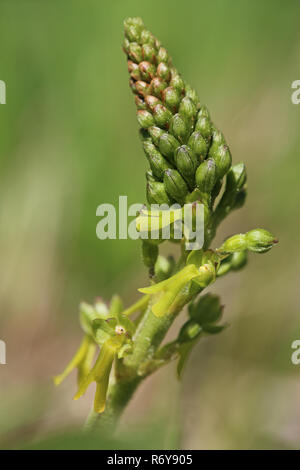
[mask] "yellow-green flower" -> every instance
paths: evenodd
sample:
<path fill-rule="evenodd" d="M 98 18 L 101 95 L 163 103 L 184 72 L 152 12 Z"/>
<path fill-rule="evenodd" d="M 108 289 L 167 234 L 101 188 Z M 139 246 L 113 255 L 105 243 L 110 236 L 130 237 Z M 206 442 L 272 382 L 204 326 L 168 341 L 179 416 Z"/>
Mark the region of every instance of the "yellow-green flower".
<path fill-rule="evenodd" d="M 203 288 L 205 287 L 213 281 L 215 277 L 215 267 L 210 263 L 206 263 L 198 268 L 193 264 L 189 264 L 176 274 L 168 279 L 161 282 L 145 288 L 140 288 L 139 291 L 143 293 L 153 295 L 153 301 L 152 310 L 155 315 L 159 317 L 168 313 L 170 308 L 181 290 L 192 280 L 196 282 Z"/>

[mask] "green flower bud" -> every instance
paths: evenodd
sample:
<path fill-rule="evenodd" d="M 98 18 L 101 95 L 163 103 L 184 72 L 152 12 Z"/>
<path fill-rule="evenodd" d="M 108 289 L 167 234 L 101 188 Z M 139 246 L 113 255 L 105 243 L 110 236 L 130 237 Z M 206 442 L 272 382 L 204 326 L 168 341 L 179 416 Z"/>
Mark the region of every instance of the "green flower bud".
<path fill-rule="evenodd" d="M 141 36 L 140 40 L 143 45 L 148 44 L 152 46 L 153 47 L 155 47 L 155 38 L 151 32 L 145 29 L 141 32 Z"/>
<path fill-rule="evenodd" d="M 157 104 L 154 108 L 153 113 L 154 119 L 156 124 L 160 127 L 165 127 L 168 123 L 172 117 L 172 113 L 164 106 L 160 104 Z"/>
<path fill-rule="evenodd" d="M 164 178 L 164 171 L 169 168 L 170 168 L 170 165 L 164 158 L 161 154 L 151 142 L 145 141 L 143 145 L 144 146 L 144 150 L 146 154 L 150 164 L 150 166 L 154 176 L 159 180 L 162 181 Z"/>
<path fill-rule="evenodd" d="M 188 320 L 182 327 L 179 333 L 178 338 L 178 342 L 180 343 L 184 343 L 189 342 L 194 340 L 198 337 L 202 330 L 201 326 L 195 321 L 193 320 Z"/>
<path fill-rule="evenodd" d="M 152 95 L 146 95 L 144 99 L 146 104 L 149 109 L 153 112 L 154 109 L 157 104 L 161 104 L 161 101 L 156 97 Z"/>
<path fill-rule="evenodd" d="M 181 142 L 185 141 L 189 133 L 189 127 L 185 119 L 179 114 L 176 114 L 171 118 L 170 123 L 170 131 L 174 136 L 176 138 Z"/>
<path fill-rule="evenodd" d="M 148 182 L 146 189 L 147 195 L 147 199 L 150 205 L 153 204 L 166 204 L 171 205 L 171 201 L 166 192 L 164 184 L 160 182 L 152 181 L 153 182 Z"/>
<path fill-rule="evenodd" d="M 247 243 L 246 234 L 237 234 L 227 239 L 222 245 L 220 249 L 221 252 L 225 252 L 230 253 L 242 251 L 246 250 L 248 247 Z"/>
<path fill-rule="evenodd" d="M 230 272 L 231 268 L 231 263 L 229 261 L 225 260 L 220 265 L 220 266 L 217 271 L 217 276 L 220 277 Z M 242 253 L 241 251 L 240 253 Z"/>
<path fill-rule="evenodd" d="M 196 183 L 198 188 L 202 191 L 206 193 L 211 193 L 212 190 L 216 182 L 217 176 L 217 171 L 215 162 L 213 159 L 209 159 L 201 163 L 197 170 L 196 175 Z"/>
<path fill-rule="evenodd" d="M 175 150 L 179 147 L 180 143 L 176 140 L 174 136 L 168 133 L 162 133 L 159 140 L 159 149 L 162 154 L 170 161 L 174 164 L 174 154 Z"/>
<path fill-rule="evenodd" d="M 197 106 L 199 102 L 199 98 L 195 90 L 190 87 L 190 85 L 186 85 L 185 94 L 185 96 L 191 99 L 193 103 Z"/>
<path fill-rule="evenodd" d="M 146 110 L 147 108 L 145 101 L 140 97 L 137 94 L 135 97 L 135 103 L 138 110 Z"/>
<path fill-rule="evenodd" d="M 172 273 L 175 266 L 175 261 L 173 257 L 164 258 L 166 257 L 164 257 L 159 255 L 156 262 L 155 267 L 155 277 L 157 282 L 160 282 L 170 277 Z"/>
<path fill-rule="evenodd" d="M 140 80 L 141 78 L 141 73 L 139 67 L 139 65 L 134 62 L 130 60 L 128 60 L 128 71 L 131 77 L 135 80 Z"/>
<path fill-rule="evenodd" d="M 176 202 L 180 203 L 180 204 L 184 202 L 185 197 L 188 193 L 188 188 L 184 180 L 177 170 L 172 169 L 168 169 L 164 172 L 164 176 L 163 180 L 166 190 L 170 197 L 172 197 Z"/>
<path fill-rule="evenodd" d="M 131 42 L 129 45 L 128 50 L 128 54 L 132 61 L 139 63 L 141 62 L 143 58 L 142 55 L 142 49 L 140 45 L 136 42 Z"/>
<path fill-rule="evenodd" d="M 165 48 L 164 47 L 160 47 L 157 56 L 157 61 L 158 63 L 163 62 L 167 64 L 169 59 L 168 54 Z"/>
<path fill-rule="evenodd" d="M 139 68 L 142 79 L 148 82 L 149 82 L 154 78 L 156 70 L 154 65 L 147 61 L 143 61 L 139 63 Z"/>
<path fill-rule="evenodd" d="M 199 162 L 203 161 L 205 158 L 207 153 L 208 147 L 207 141 L 204 138 L 199 131 L 194 131 L 191 135 L 189 139 L 188 144 L 192 149 L 198 158 Z"/>
<path fill-rule="evenodd" d="M 130 78 L 129 83 L 129 85 L 133 93 L 136 94 L 138 93 L 138 91 L 136 87 L 136 83 L 137 83 L 134 79 Z"/>
<path fill-rule="evenodd" d="M 212 324 L 220 320 L 222 316 L 223 311 L 223 307 L 220 303 L 219 296 L 211 294 L 207 294 L 200 297 L 198 301 L 193 303 L 189 306 L 189 314 L 192 320 L 196 321 L 200 325 Z"/>
<path fill-rule="evenodd" d="M 214 129 L 213 131 L 211 145 L 209 149 L 209 155 L 210 157 L 214 157 L 215 153 L 221 145 L 225 145 L 226 144 L 225 139 L 221 131 Z"/>
<path fill-rule="evenodd" d="M 188 120 L 190 120 L 194 118 L 197 112 L 196 106 L 195 105 L 192 100 L 188 97 L 184 97 L 181 102 L 179 108 L 179 114 L 180 114 L 186 118 Z"/>
<path fill-rule="evenodd" d="M 156 52 L 154 47 L 150 44 L 144 44 L 142 47 L 142 55 L 144 60 L 154 64 L 156 63 Z"/>
<path fill-rule="evenodd" d="M 195 180 L 195 175 L 198 164 L 198 160 L 196 156 L 190 148 L 190 147 L 183 145 L 178 147 L 175 153 L 175 160 L 176 166 L 180 173 L 188 183 L 192 188 Z"/>
<path fill-rule="evenodd" d="M 227 175 L 226 182 L 226 190 L 236 192 L 240 191 L 244 186 L 246 182 L 246 169 L 244 163 L 240 163 L 231 167 L 231 168 Z"/>
<path fill-rule="evenodd" d="M 259 253 L 263 253 L 269 251 L 273 246 L 273 245 L 278 243 L 278 241 L 271 233 L 266 230 L 262 229 L 255 229 L 246 233 L 247 249 L 251 251 Z"/>
<path fill-rule="evenodd" d="M 171 86 L 176 89 L 179 93 L 182 93 L 185 87 L 184 81 L 183 80 L 178 73 L 176 69 L 172 69 L 171 71 L 171 75 L 170 86 Z"/>
<path fill-rule="evenodd" d="M 145 129 L 146 129 L 154 125 L 154 119 L 152 115 L 152 114 L 145 110 L 138 110 L 137 115 L 138 122 L 141 127 Z"/>
<path fill-rule="evenodd" d="M 210 119 L 210 115 L 208 109 L 205 105 L 202 105 L 199 110 L 198 114 L 198 118 L 201 117 L 208 117 L 206 118 Z"/>
<path fill-rule="evenodd" d="M 167 84 L 165 81 L 158 77 L 154 77 L 150 84 L 150 93 L 158 97 L 159 98 L 161 98 L 162 92 L 167 86 Z"/>
<path fill-rule="evenodd" d="M 169 68 L 164 62 L 160 62 L 157 68 L 157 75 L 162 79 L 167 82 L 169 82 L 171 75 L 171 73 Z"/>
<path fill-rule="evenodd" d="M 140 80 L 136 82 L 135 85 L 137 91 L 140 95 L 145 96 L 149 93 L 149 84 L 144 81 L 143 81 Z"/>
<path fill-rule="evenodd" d="M 153 143 L 157 146 L 159 145 L 159 141 L 161 136 L 164 132 L 163 130 L 158 127 L 154 126 L 149 128 L 148 127 L 148 131 L 152 139 Z"/>
<path fill-rule="evenodd" d="M 227 173 L 230 168 L 232 160 L 231 155 L 231 154 L 227 145 L 220 145 L 214 155 L 213 160 L 214 158 L 217 168 L 217 174 L 220 179 Z"/>
<path fill-rule="evenodd" d="M 139 23 L 135 21 L 132 21 L 136 19 L 129 18 L 124 21 L 124 29 L 126 37 L 128 38 L 130 42 L 140 42 L 141 32 L 143 28 L 143 23 Z"/>
<path fill-rule="evenodd" d="M 126 52 L 124 53 L 128 55 L 130 42 L 125 36 L 125 38 L 123 42 L 123 51 Z"/>
<path fill-rule="evenodd" d="M 248 192 L 244 189 L 240 191 L 236 196 L 234 204 L 232 208 L 234 210 L 236 210 L 240 208 L 244 205 L 246 199 L 247 193 Z"/>
<path fill-rule="evenodd" d="M 180 103 L 180 96 L 178 92 L 175 88 L 171 87 L 167 87 L 163 92 L 162 95 L 162 99 L 165 104 L 173 111 L 176 111 Z"/>
<path fill-rule="evenodd" d="M 202 289 L 206 287 L 214 281 L 216 276 L 216 270 L 214 266 L 210 263 L 202 265 L 198 270 L 199 272 L 199 276 L 194 279 L 193 278 L 193 282 L 196 282 Z"/>
<path fill-rule="evenodd" d="M 149 242 L 145 240 L 142 240 L 142 255 L 143 263 L 149 268 L 153 268 L 156 262 L 158 255 L 158 246 Z"/>
<path fill-rule="evenodd" d="M 195 130 L 200 132 L 204 138 L 208 141 L 210 140 L 212 133 L 212 129 L 210 119 L 206 116 L 202 116 L 200 115 L 197 120 L 195 127 Z"/>
<path fill-rule="evenodd" d="M 231 268 L 232 270 L 236 271 L 241 269 L 247 264 L 247 260 L 248 254 L 247 256 L 247 251 L 242 251 L 234 253 L 233 253 L 230 260 Z"/>

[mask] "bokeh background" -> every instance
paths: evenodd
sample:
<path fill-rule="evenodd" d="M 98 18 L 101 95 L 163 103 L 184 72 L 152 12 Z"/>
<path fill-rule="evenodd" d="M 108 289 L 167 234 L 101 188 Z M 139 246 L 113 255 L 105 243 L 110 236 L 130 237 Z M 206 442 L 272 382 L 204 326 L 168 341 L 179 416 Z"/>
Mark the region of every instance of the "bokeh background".
<path fill-rule="evenodd" d="M 41 448 L 88 447 L 217 449 L 300 448 L 300 367 L 291 363 L 291 341 L 300 338 L 299 291 L 300 255 L 299 251 L 300 147 L 299 121 L 300 107 L 291 103 L 291 83 L 300 78 L 300 3 L 296 0 L 228 0 L 175 2 L 170 0 L 59 1 L 0 0 L 0 21 L 1 79 L 7 84 L 7 105 L 0 105 L 0 338 L 7 343 L 7 365 L 0 365 L 0 447 Z M 96 207 L 103 202 L 117 203 L 119 195 L 128 195 L 129 203 L 144 201 L 146 163 L 138 137 L 134 103 L 129 89 L 126 62 L 121 47 L 123 38 L 122 23 L 125 16 L 139 16 L 168 49 L 184 79 L 196 88 L 203 103 L 207 104 L 216 125 L 222 129 L 231 148 L 234 162 L 244 161 L 247 165 L 249 194 L 245 207 L 230 216 L 218 233 L 215 246 L 227 235 L 263 226 L 280 238 L 280 245 L 265 255 L 252 255 L 246 270 L 220 280 L 212 290 L 219 293 L 225 306 L 225 317 L 231 326 L 222 335 L 205 339 L 195 348 L 181 384 L 176 381 L 173 363 L 143 383 L 124 415 L 117 437 L 91 441 L 75 434 L 90 409 L 92 393 L 75 403 L 72 399 L 75 383 L 74 375 L 56 390 L 50 378 L 62 369 L 75 350 L 81 337 L 77 313 L 80 300 L 92 301 L 98 295 L 107 299 L 118 291 L 127 305 L 138 297 L 136 289 L 148 282 L 140 259 L 139 243 L 129 240 L 99 241 L 96 237 Z"/>

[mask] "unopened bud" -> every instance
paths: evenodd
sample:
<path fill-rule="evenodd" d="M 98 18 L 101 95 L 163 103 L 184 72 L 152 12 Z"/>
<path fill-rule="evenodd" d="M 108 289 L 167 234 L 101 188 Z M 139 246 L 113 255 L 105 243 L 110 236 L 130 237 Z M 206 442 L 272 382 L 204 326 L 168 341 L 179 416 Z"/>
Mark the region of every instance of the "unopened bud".
<path fill-rule="evenodd" d="M 149 242 L 145 240 L 142 240 L 142 258 L 145 265 L 149 268 L 153 268 L 156 262 L 158 255 L 158 246 Z"/>
<path fill-rule="evenodd" d="M 152 181 L 153 182 L 148 182 L 146 189 L 147 195 L 147 199 L 150 205 L 153 204 L 166 204 L 171 205 L 171 201 L 166 192 L 164 184 L 160 182 Z"/>
<path fill-rule="evenodd" d="M 159 145 L 160 136 L 164 133 L 164 131 L 158 127 L 154 126 L 149 128 L 148 127 L 148 131 L 152 139 L 153 143 L 157 146 Z"/>
<path fill-rule="evenodd" d="M 200 132 L 204 138 L 208 141 L 210 140 L 212 133 L 211 123 L 209 118 L 206 116 L 202 116 L 200 115 L 197 120 L 195 128 L 195 130 Z"/>
<path fill-rule="evenodd" d="M 138 110 L 146 110 L 147 108 L 146 104 L 144 100 L 144 99 L 137 95 L 135 97 L 135 103 Z"/>
<path fill-rule="evenodd" d="M 188 120 L 190 120 L 194 118 L 197 112 L 196 106 L 195 105 L 192 100 L 188 97 L 184 97 L 181 102 L 179 108 L 179 114 L 180 114 L 186 118 Z"/>
<path fill-rule="evenodd" d="M 179 333 L 178 338 L 178 342 L 181 343 L 191 342 L 197 338 L 202 330 L 201 326 L 195 321 L 191 319 L 186 322 L 182 327 Z"/>
<path fill-rule="evenodd" d="M 137 115 L 138 122 L 141 127 L 145 129 L 150 128 L 148 127 L 154 126 L 154 119 L 151 113 L 145 110 L 138 110 Z"/>
<path fill-rule="evenodd" d="M 238 192 L 243 188 L 246 181 L 246 169 L 244 163 L 240 163 L 231 167 L 231 168 L 227 175 L 226 182 L 226 192 L 227 190 L 231 191 Z"/>
<path fill-rule="evenodd" d="M 164 174 L 164 178 L 163 181 L 167 192 L 176 202 L 183 203 L 186 195 L 188 194 L 188 188 L 186 183 L 182 177 L 177 170 L 171 169 L 167 169 Z"/>
<path fill-rule="evenodd" d="M 208 109 L 205 105 L 202 105 L 199 109 L 198 115 L 198 119 L 200 117 L 208 117 L 206 118 L 210 119 L 210 115 Z"/>
<path fill-rule="evenodd" d="M 145 96 L 148 94 L 149 90 L 149 84 L 144 81 L 140 80 L 136 82 L 135 85 L 137 91 L 140 95 Z"/>
<path fill-rule="evenodd" d="M 158 97 L 159 98 L 161 98 L 162 92 L 167 86 L 167 84 L 165 81 L 158 77 L 154 77 L 150 84 L 150 93 Z"/>
<path fill-rule="evenodd" d="M 170 165 L 164 158 L 161 154 L 151 142 L 145 141 L 143 145 L 146 154 L 150 164 L 150 166 L 154 176 L 159 180 L 162 181 L 164 177 L 164 171 L 170 167 Z"/>
<path fill-rule="evenodd" d="M 193 303 L 189 308 L 189 314 L 192 319 L 201 325 L 209 324 L 217 322 L 222 317 L 223 308 L 217 295 L 209 294 L 200 297 L 198 302 Z"/>
<path fill-rule="evenodd" d="M 269 251 L 273 245 L 278 243 L 278 241 L 271 233 L 264 229 L 255 229 L 246 233 L 247 246 L 248 250 L 260 253 L 263 253 Z"/>
<path fill-rule="evenodd" d="M 170 123 L 170 131 L 174 136 L 176 138 L 181 142 L 184 142 L 188 135 L 189 131 L 189 127 L 184 117 L 179 114 L 176 114 L 171 118 Z"/>
<path fill-rule="evenodd" d="M 235 271 L 242 269 L 246 264 L 247 262 L 247 251 L 241 251 L 239 252 L 233 253 L 230 260 L 231 269 Z"/>
<path fill-rule="evenodd" d="M 135 80 L 140 80 L 141 78 L 141 73 L 139 67 L 139 65 L 134 62 L 130 60 L 128 60 L 128 71 L 131 77 Z"/>
<path fill-rule="evenodd" d="M 142 79 L 148 82 L 150 82 L 155 75 L 155 66 L 151 63 L 147 61 L 143 61 L 139 63 L 139 68 L 141 75 Z"/>
<path fill-rule="evenodd" d="M 183 80 L 175 69 L 172 69 L 171 71 L 171 75 L 170 86 L 174 87 L 179 93 L 182 93 L 185 87 L 184 81 Z"/>
<path fill-rule="evenodd" d="M 200 162 L 204 160 L 206 156 L 208 148 L 208 146 L 207 142 L 204 138 L 199 131 L 194 131 L 191 135 L 189 139 L 188 144 L 192 149 L 198 158 Z"/>
<path fill-rule="evenodd" d="M 242 189 L 236 196 L 233 207 L 233 211 L 234 210 L 240 209 L 244 204 L 247 196 L 247 191 L 244 189 Z"/>
<path fill-rule="evenodd" d="M 170 257 L 166 258 L 162 256 L 159 255 L 156 262 L 155 267 L 155 277 L 157 282 L 160 282 L 170 277 L 175 266 L 175 261 L 173 257 Z"/>
<path fill-rule="evenodd" d="M 146 95 L 144 99 L 147 106 L 152 112 L 157 104 L 161 104 L 161 101 L 156 97 L 152 95 Z"/>
<path fill-rule="evenodd" d="M 168 54 L 165 48 L 164 47 L 160 47 L 157 55 L 157 59 L 158 63 L 163 62 L 167 64 L 169 59 Z"/>
<path fill-rule="evenodd" d="M 154 47 L 155 47 L 155 38 L 151 32 L 145 29 L 141 32 L 141 42 L 143 45 L 148 44 Z"/>
<path fill-rule="evenodd" d="M 217 178 L 217 173 L 215 161 L 212 159 L 208 159 L 201 163 L 196 172 L 196 183 L 198 188 L 203 192 L 207 193 L 211 193 L 212 190 L 216 182 Z"/>
<path fill-rule="evenodd" d="M 156 52 L 154 47 L 150 44 L 144 44 L 142 47 L 142 55 L 144 60 L 153 63 L 151 64 L 155 64 L 156 60 Z"/>
<path fill-rule="evenodd" d="M 162 133 L 159 140 L 159 149 L 162 154 L 169 160 L 173 163 L 174 163 L 174 154 L 175 150 L 179 147 L 180 144 L 174 136 L 168 133 Z"/>
<path fill-rule="evenodd" d="M 197 106 L 199 102 L 199 98 L 196 92 L 193 88 L 190 87 L 190 85 L 186 85 L 185 94 L 185 96 L 191 99 L 196 106 Z"/>
<path fill-rule="evenodd" d="M 180 103 L 180 96 L 178 92 L 175 88 L 171 87 L 167 87 L 163 92 L 162 95 L 162 99 L 165 104 L 173 111 L 176 111 Z"/>
<path fill-rule="evenodd" d="M 230 151 L 227 145 L 221 145 L 214 154 L 213 158 L 215 161 L 217 168 L 217 174 L 220 179 L 227 173 L 230 168 L 232 160 Z"/>
<path fill-rule="evenodd" d="M 210 283 L 214 281 L 216 275 L 216 271 L 214 267 L 211 263 L 208 263 L 203 265 L 198 269 L 199 273 L 199 276 L 193 280 L 201 287 L 202 288 L 203 288 L 207 287 Z"/>
<path fill-rule="evenodd" d="M 166 63 L 162 62 L 160 62 L 157 68 L 157 75 L 162 79 L 167 82 L 169 82 L 171 75 L 170 69 L 169 68 Z"/>
<path fill-rule="evenodd" d="M 221 131 L 214 129 L 212 135 L 211 145 L 209 149 L 209 155 L 210 157 L 214 157 L 215 152 L 217 151 L 220 146 L 226 144 L 225 139 Z"/>
<path fill-rule="evenodd" d="M 140 41 L 141 33 L 143 26 L 142 22 L 139 23 L 132 18 L 129 18 L 124 21 L 124 29 L 126 37 L 128 38 L 130 42 L 138 42 Z"/>
<path fill-rule="evenodd" d="M 160 104 L 159 104 L 154 107 L 153 114 L 155 122 L 159 127 L 165 127 L 168 123 L 172 117 L 172 113 L 164 106 Z"/>
<path fill-rule="evenodd" d="M 142 49 L 140 45 L 136 42 L 131 42 L 129 45 L 128 50 L 128 54 L 131 59 L 132 60 L 137 63 L 140 63 L 143 59 L 142 53 Z"/>
<path fill-rule="evenodd" d="M 247 249 L 247 245 L 246 234 L 237 234 L 227 239 L 222 245 L 220 249 L 220 251 L 231 253 L 241 251 L 243 251 Z"/>
<path fill-rule="evenodd" d="M 190 148 L 190 147 L 183 145 L 178 147 L 175 153 L 175 160 L 176 166 L 180 173 L 189 184 L 192 188 L 195 180 L 195 175 L 198 164 L 198 160 L 196 156 Z"/>

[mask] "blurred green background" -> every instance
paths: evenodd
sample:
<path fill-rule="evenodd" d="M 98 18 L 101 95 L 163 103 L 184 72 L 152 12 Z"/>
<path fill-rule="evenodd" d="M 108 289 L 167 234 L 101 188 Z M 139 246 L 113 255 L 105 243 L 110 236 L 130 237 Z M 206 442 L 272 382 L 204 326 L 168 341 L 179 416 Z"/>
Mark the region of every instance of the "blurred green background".
<path fill-rule="evenodd" d="M 300 6 L 298 0 L 216 0 L 212 2 L 188 0 L 184 2 L 123 0 L 106 1 L 80 0 L 0 0 L 0 41 L 1 59 L 0 78 L 7 84 L 7 105 L 0 105 L 0 261 L 0 338 L 7 343 L 7 365 L 0 365 L 0 446 L 42 448 L 75 446 L 208 449 L 257 448 L 300 448 L 300 368 L 291 363 L 291 341 L 300 338 L 300 319 L 298 305 L 300 259 L 299 248 L 300 107 L 291 103 L 291 83 L 299 78 L 300 40 L 299 24 Z M 92 394 L 76 402 L 71 401 L 75 385 L 74 375 L 57 390 L 52 386 L 51 377 L 60 370 L 72 355 L 81 337 L 77 319 L 78 303 L 82 300 L 92 301 L 98 295 L 107 299 L 118 290 L 127 305 L 138 296 L 136 289 L 148 283 L 140 258 L 139 243 L 129 240 L 99 241 L 96 237 L 96 207 L 103 202 L 117 203 L 119 195 L 128 195 L 129 203 L 144 201 L 146 163 L 138 137 L 134 103 L 129 89 L 126 62 L 121 46 L 123 38 L 122 23 L 125 16 L 141 16 L 147 26 L 169 50 L 175 64 L 187 82 L 196 88 L 203 103 L 207 104 L 216 125 L 222 129 L 231 148 L 234 162 L 245 161 L 248 171 L 248 199 L 245 207 L 228 218 L 219 231 L 215 246 L 227 235 L 263 226 L 280 238 L 280 246 L 263 256 L 252 256 L 246 270 L 220 280 L 212 290 L 219 293 L 225 306 L 225 319 L 232 325 L 222 335 L 202 340 L 194 351 L 182 382 L 177 384 L 173 365 L 162 370 L 143 384 L 124 415 L 117 441 L 88 443 L 64 432 L 80 426 L 89 410 Z"/>

